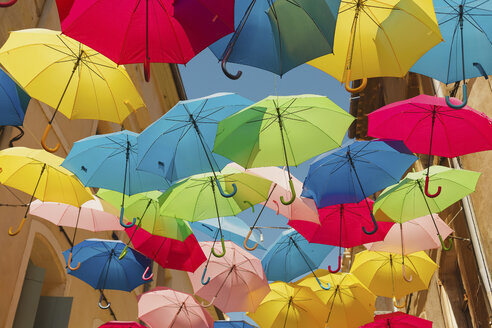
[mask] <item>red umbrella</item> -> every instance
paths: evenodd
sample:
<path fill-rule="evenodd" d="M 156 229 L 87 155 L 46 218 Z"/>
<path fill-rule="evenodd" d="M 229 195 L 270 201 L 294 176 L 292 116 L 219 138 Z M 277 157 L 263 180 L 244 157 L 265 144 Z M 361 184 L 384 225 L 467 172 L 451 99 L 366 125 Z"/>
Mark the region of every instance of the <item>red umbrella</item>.
<path fill-rule="evenodd" d="M 444 98 L 424 95 L 419 96 L 387 105 L 369 114 L 368 136 L 395 139 L 404 141 L 405 145 L 414 153 L 429 154 L 428 168 L 430 165 L 431 155 L 451 158 L 471 153 L 492 149 L 492 120 L 484 114 L 468 106 L 458 109 L 449 108 Z M 437 197 L 441 190 L 439 186 L 435 195 L 428 192 L 428 176 L 425 185 L 425 193 L 429 198 Z"/>
<path fill-rule="evenodd" d="M 185 64 L 198 53 L 220 38 L 234 31 L 234 0 L 189 0 L 185 1 L 165 0 L 131 0 L 127 1 L 115 0 L 56 0 L 58 8 L 63 33 L 96 50 L 119 64 L 144 63 L 146 80 L 148 81 L 150 62 L 180 63 Z"/>
<path fill-rule="evenodd" d="M 155 261 L 164 268 L 193 272 L 204 262 L 206 261 L 206 257 L 194 235 L 191 234 L 183 241 L 176 240 L 169 238 L 153 235 L 141 227 L 135 233 L 136 226 L 124 229 L 129 236 L 133 236 L 132 242 L 135 249 Z M 149 277 L 144 277 L 149 270 L 148 267 L 142 278 L 146 280 L 152 279 L 152 275 Z"/>
<path fill-rule="evenodd" d="M 430 321 L 400 312 L 395 312 L 382 315 L 375 315 L 375 321 L 360 327 L 361 328 L 432 328 L 432 321 Z"/>
<path fill-rule="evenodd" d="M 362 227 L 373 221 L 368 211 L 365 199 L 360 202 L 356 203 L 341 204 L 324 207 L 318 210 L 320 225 L 310 222 L 295 220 L 291 220 L 287 223 L 296 230 L 311 243 L 315 243 L 345 247 L 349 248 L 367 243 L 383 240 L 393 224 L 392 222 L 378 222 L 379 229 L 374 234 L 370 235 L 362 232 Z M 333 273 L 340 271 L 341 259 L 341 247 L 339 250 L 339 264 L 337 270 L 328 269 Z M 367 199 L 371 213 L 374 201 L 368 198 Z"/>
<path fill-rule="evenodd" d="M 101 328 L 148 328 L 136 322 L 132 321 L 110 321 L 98 327 Z"/>

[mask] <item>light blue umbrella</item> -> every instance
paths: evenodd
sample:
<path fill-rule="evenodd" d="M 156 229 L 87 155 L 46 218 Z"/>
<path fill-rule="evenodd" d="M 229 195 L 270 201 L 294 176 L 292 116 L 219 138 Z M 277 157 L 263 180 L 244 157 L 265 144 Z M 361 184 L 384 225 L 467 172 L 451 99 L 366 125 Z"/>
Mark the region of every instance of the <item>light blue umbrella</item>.
<path fill-rule="evenodd" d="M 155 190 L 165 190 L 170 186 L 170 182 L 161 176 L 150 173 L 137 170 L 137 134 L 132 131 L 124 131 L 101 135 L 91 136 L 75 142 L 71 150 L 61 165 L 74 173 L 85 186 L 108 189 L 122 193 L 122 202 L 120 216 L 120 224 L 125 227 L 130 227 L 135 224 L 136 218 L 128 225 L 123 223 L 124 205 L 125 195 L 132 195 L 138 193 Z"/>
<path fill-rule="evenodd" d="M 104 307 L 101 302 L 103 298 L 102 289 L 108 289 L 130 291 L 147 282 L 142 278 L 142 274 L 150 264 L 150 260 L 146 257 L 138 252 L 130 248 L 128 253 L 122 260 L 117 259 L 125 247 L 125 243 L 121 241 L 97 239 L 88 239 L 74 246 L 73 245 L 72 261 L 81 263 L 79 269 L 75 271 L 68 269 L 68 274 L 72 275 L 87 283 L 95 289 L 101 290 L 101 294 L 99 302 L 99 306 L 103 309 L 109 308 L 110 302 Z M 69 250 L 62 252 L 67 262 L 71 253 L 69 248 Z"/>
<path fill-rule="evenodd" d="M 336 149 L 322 155 L 310 165 L 309 171 L 304 182 L 302 196 L 314 199 L 318 208 L 345 203 L 356 203 L 365 200 L 374 225 L 373 230 L 367 231 L 363 226 L 363 231 L 367 234 L 372 234 L 376 232 L 378 227 L 367 200 L 367 196 L 398 182 L 405 172 L 417 159 L 402 141 L 390 140 L 373 140 L 371 141 L 353 141 L 343 145 L 341 149 Z"/>
<path fill-rule="evenodd" d="M 214 324 L 213 328 L 256 328 L 256 327 L 251 325 L 244 321 L 215 321 Z"/>
<path fill-rule="evenodd" d="M 306 273 L 310 272 L 318 279 L 314 272 L 320 265 L 326 257 L 329 257 L 329 262 L 333 263 L 337 263 L 338 257 L 338 247 L 320 244 L 310 243 L 294 229 L 290 229 L 283 232 L 274 243 L 270 246 L 262 259 L 262 263 L 266 276 L 269 281 L 281 281 L 288 282 Z M 321 288 L 328 290 L 331 286 L 326 287 L 318 280 Z"/>
<path fill-rule="evenodd" d="M 248 5 L 249 1 L 236 1 L 235 13 L 236 32 L 219 40 L 210 47 L 215 56 L 222 61 L 222 69 L 228 78 L 235 79 L 240 78 L 241 70 L 235 76 L 226 70 L 226 61 L 260 68 L 274 73 L 281 76 L 290 70 L 310 60 L 333 52 L 334 35 L 340 0 L 254 0 Z"/>
<path fill-rule="evenodd" d="M 486 0 L 434 0 L 434 6 L 441 33 L 444 40 L 425 54 L 410 70 L 410 71 L 434 78 L 446 84 L 463 80 L 463 102 L 459 105 L 454 105 L 446 98 L 448 106 L 455 108 L 463 108 L 467 102 L 467 91 L 465 79 L 481 76 L 487 78 L 492 72 L 492 1 Z"/>
<path fill-rule="evenodd" d="M 232 114 L 252 104 L 252 101 L 235 94 L 227 93 L 219 93 L 207 97 L 178 102 L 171 110 L 143 131 L 138 138 L 139 149 L 138 154 L 138 169 L 163 176 L 173 182 L 199 173 L 212 172 L 216 177 L 216 172 L 220 170 L 231 161 L 219 155 L 212 153 L 218 122 Z M 236 191 L 229 195 L 225 194 L 220 184 L 215 178 L 220 193 L 225 197 L 232 197 Z M 237 186 L 233 185 L 235 190 Z"/>
<path fill-rule="evenodd" d="M 221 227 L 224 239 L 229 240 L 242 247 L 246 237 L 250 231 L 250 227 L 242 220 L 235 216 L 220 218 Z M 215 219 L 208 219 L 200 221 L 192 222 L 190 225 L 192 229 L 200 231 L 214 238 L 216 237 L 219 232 L 219 222 Z M 248 241 L 247 246 L 253 248 L 255 244 L 260 243 L 260 239 L 256 234 L 252 234 L 251 238 Z M 258 245 L 259 249 L 265 250 L 264 246 Z"/>
<path fill-rule="evenodd" d="M 24 90 L 4 71 L 0 68 L 0 125 L 5 126 L 22 126 L 23 124 L 24 118 L 30 99 L 29 95 Z"/>

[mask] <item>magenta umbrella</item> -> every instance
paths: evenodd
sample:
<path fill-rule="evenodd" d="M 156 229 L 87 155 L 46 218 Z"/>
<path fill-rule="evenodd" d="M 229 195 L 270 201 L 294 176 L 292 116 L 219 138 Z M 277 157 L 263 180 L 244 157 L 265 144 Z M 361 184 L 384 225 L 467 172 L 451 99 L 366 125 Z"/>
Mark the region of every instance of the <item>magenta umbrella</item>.
<path fill-rule="evenodd" d="M 138 317 L 151 327 L 158 328 L 209 328 L 213 327 L 214 323 L 213 319 L 207 311 L 202 308 L 190 294 L 181 292 L 165 287 L 157 287 L 149 291 L 138 296 Z"/>
<path fill-rule="evenodd" d="M 189 0 L 185 1 L 165 0 L 56 0 L 60 17 L 62 32 L 67 35 L 99 52 L 119 64 L 144 63 L 145 75 L 147 82 L 149 77 L 149 68 L 150 62 L 178 63 L 185 64 L 197 54 L 217 40 L 234 31 L 234 0 Z"/>
<path fill-rule="evenodd" d="M 146 328 L 146 326 L 144 326 L 134 321 L 110 321 L 98 327 L 99 328 Z"/>
<path fill-rule="evenodd" d="M 373 234 L 369 235 L 362 232 L 362 227 L 372 222 L 372 218 L 367 210 L 367 205 L 365 199 L 358 203 L 351 203 L 334 205 L 325 207 L 318 210 L 321 225 L 295 220 L 291 220 L 287 223 L 296 230 L 311 243 L 339 246 L 338 268 L 335 270 L 328 268 L 331 273 L 335 273 L 339 271 L 341 266 L 341 247 L 349 248 L 368 243 L 383 240 L 387 233 L 394 223 L 386 222 L 378 222 L 379 229 Z M 367 202 L 372 213 L 373 200 L 367 198 Z"/>
<path fill-rule="evenodd" d="M 271 291 L 260 260 L 232 242 L 226 240 L 225 245 L 226 249 L 225 256 L 218 258 L 211 258 L 193 273 L 188 273 L 195 293 L 194 294 L 210 302 L 203 307 L 207 307 L 214 305 L 224 312 L 254 312 L 266 295 Z M 199 242 L 205 252 L 209 254 L 213 246 L 214 242 Z M 208 280 L 204 281 L 206 274 L 209 274 Z"/>
<path fill-rule="evenodd" d="M 426 95 L 420 95 L 413 98 L 389 104 L 369 114 L 368 135 L 377 138 L 390 138 L 404 141 L 405 145 L 414 153 L 429 154 L 429 160 L 428 167 L 430 167 L 431 155 L 450 158 L 476 152 L 490 150 L 492 149 L 492 120 L 486 115 L 468 106 L 458 109 L 454 109 L 447 106 L 445 99 Z M 436 193 L 431 194 L 428 189 L 428 171 L 425 186 L 425 194 L 431 198 L 439 196 L 441 188 L 439 185 Z"/>
<path fill-rule="evenodd" d="M 152 234 L 140 227 L 136 226 L 124 229 L 128 236 L 132 238 L 132 242 L 135 249 L 155 261 L 164 268 L 168 268 L 177 270 L 194 272 L 202 263 L 206 261 L 206 257 L 195 236 L 191 234 L 183 241 L 176 240 Z M 147 267 L 141 278 L 149 281 L 154 275 L 146 276 L 151 267 Z"/>
<path fill-rule="evenodd" d="M 367 324 L 360 327 L 361 328 L 432 328 L 432 321 L 430 321 L 410 315 L 400 312 L 395 312 L 382 315 L 376 315 L 373 322 Z"/>

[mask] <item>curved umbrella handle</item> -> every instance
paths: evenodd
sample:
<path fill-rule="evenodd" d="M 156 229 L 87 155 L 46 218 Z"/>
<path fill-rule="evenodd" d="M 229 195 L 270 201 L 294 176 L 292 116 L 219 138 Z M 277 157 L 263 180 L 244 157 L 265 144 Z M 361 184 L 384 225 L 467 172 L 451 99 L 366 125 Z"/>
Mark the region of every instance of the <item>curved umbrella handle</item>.
<path fill-rule="evenodd" d="M 52 127 L 52 126 L 49 122 L 48 125 L 46 127 L 41 139 L 41 144 L 44 149 L 49 152 L 52 153 L 56 152 L 60 147 L 60 143 L 56 143 L 58 144 L 56 146 L 52 148 L 48 147 L 46 143 L 46 139 Z"/>
<path fill-rule="evenodd" d="M 277 208 L 276 215 L 279 215 L 280 211 L 280 208 L 278 202 L 276 200 L 272 200 L 273 203 L 276 204 Z"/>
<path fill-rule="evenodd" d="M 236 184 L 233 183 L 232 186 L 233 186 L 233 190 L 231 194 L 226 194 L 222 188 L 217 178 L 215 180 L 217 186 L 220 193 L 223 197 L 228 198 L 233 197 L 237 192 L 237 188 Z"/>
<path fill-rule="evenodd" d="M 405 299 L 403 304 L 402 305 L 398 304 L 395 297 L 393 297 L 393 304 L 396 308 L 400 309 L 404 309 L 406 307 L 407 303 L 406 299 Z"/>
<path fill-rule="evenodd" d="M 218 258 L 220 258 L 224 256 L 225 256 L 226 252 L 225 244 L 224 239 L 225 238 L 221 237 L 221 241 L 222 251 L 223 252 L 222 254 L 218 254 L 216 253 L 214 248 L 212 247 L 211 251 L 214 256 Z"/>
<path fill-rule="evenodd" d="M 216 298 L 216 296 L 214 296 L 211 301 L 207 304 L 204 304 L 202 301 L 200 304 L 202 307 L 207 308 L 212 306 Z"/>
<path fill-rule="evenodd" d="M 121 260 L 125 257 L 127 253 L 128 245 L 125 245 L 124 249 L 123 249 L 118 258 L 120 260 Z"/>
<path fill-rule="evenodd" d="M 441 192 L 441 186 L 438 186 L 437 192 L 433 194 L 430 194 L 429 191 L 429 180 L 430 180 L 429 176 L 426 176 L 424 190 L 425 195 L 430 198 L 434 198 L 438 196 Z"/>
<path fill-rule="evenodd" d="M 249 232 L 247 235 L 244 240 L 243 245 L 244 248 L 249 251 L 253 251 L 258 247 L 258 243 L 256 243 L 253 247 L 249 247 L 248 248 L 247 243 L 251 235 L 253 230 L 251 228 Z"/>
<path fill-rule="evenodd" d="M 406 277 L 406 267 L 404 263 L 402 263 L 402 274 L 405 281 L 410 282 L 413 280 L 413 275 L 412 277 L 411 273 L 409 278 Z"/>
<path fill-rule="evenodd" d="M 69 255 L 67 263 L 68 268 L 72 271 L 75 271 L 79 269 L 81 264 L 80 263 L 79 261 L 78 264 L 74 267 L 71 266 L 72 258 L 72 252 L 70 252 Z"/>
<path fill-rule="evenodd" d="M 221 62 L 221 67 L 223 72 L 229 79 L 236 80 L 240 78 L 242 74 L 242 71 L 239 70 L 236 74 L 232 74 L 227 70 L 226 65 L 232 51 L 232 47 L 230 47 L 227 51 Z"/>
<path fill-rule="evenodd" d="M 332 270 L 331 267 L 331 265 L 328 266 L 328 269 L 330 273 L 336 273 L 340 271 L 341 267 L 341 257 L 339 254 L 338 259 L 338 266 L 336 270 Z"/>
<path fill-rule="evenodd" d="M 10 1 L 3 3 L 4 2 L 0 2 L 0 7 L 4 8 L 9 7 L 13 5 L 18 1 L 16 0 L 10 0 Z"/>
<path fill-rule="evenodd" d="M 136 222 L 136 218 L 133 218 L 133 222 L 131 223 L 125 224 L 123 221 L 124 211 L 124 207 L 122 207 L 120 211 L 120 225 L 125 228 L 130 228 L 134 226 Z"/>
<path fill-rule="evenodd" d="M 346 75 L 345 87 L 346 91 L 353 93 L 358 93 L 362 91 L 366 88 L 368 80 L 367 78 L 363 78 L 362 80 L 362 84 L 359 87 L 355 88 L 351 88 L 350 85 L 351 69 L 348 69 Z"/>
<path fill-rule="evenodd" d="M 289 205 L 293 203 L 296 197 L 296 193 L 294 187 L 292 179 L 289 179 L 289 183 L 291 192 L 292 195 L 290 200 L 286 201 L 285 201 L 283 196 L 280 196 L 280 201 L 285 205 Z"/>
<path fill-rule="evenodd" d="M 144 272 L 142 276 L 142 279 L 145 281 L 151 280 L 153 278 L 154 274 L 155 273 L 152 273 L 148 276 L 146 276 L 148 273 L 150 269 L 150 265 L 149 267 L 148 265 Z"/>
<path fill-rule="evenodd" d="M 144 73 L 145 81 L 148 82 L 150 81 L 150 59 L 146 57 L 144 60 L 143 67 L 144 65 Z"/>
<path fill-rule="evenodd" d="M 8 233 L 10 236 L 14 236 L 18 234 L 21 230 L 22 229 L 24 224 L 26 220 L 26 218 L 24 217 L 21 222 L 18 228 L 17 227 L 17 231 L 16 229 L 14 232 L 12 227 L 9 228 Z"/>
<path fill-rule="evenodd" d="M 243 203 L 250 205 L 251 208 L 253 213 L 255 212 L 254 206 L 250 201 L 244 200 Z"/>
<path fill-rule="evenodd" d="M 444 241 L 440 234 L 438 236 L 441 243 L 442 247 L 445 251 L 448 251 L 452 249 L 453 243 L 453 241 L 450 237 L 449 242 L 450 242 L 448 247 L 444 243 Z"/>
<path fill-rule="evenodd" d="M 370 213 L 372 221 L 374 225 L 374 229 L 373 230 L 368 232 L 365 228 L 366 227 L 362 227 L 363 232 L 368 235 L 371 235 L 377 232 L 378 228 L 378 225 L 376 220 L 372 212 Z"/>
<path fill-rule="evenodd" d="M 465 84 L 464 83 L 462 88 L 463 90 L 463 100 L 461 104 L 455 105 L 450 102 L 449 97 L 450 96 L 446 96 L 445 98 L 447 106 L 454 109 L 460 109 L 464 107 L 467 103 L 467 85 Z"/>
<path fill-rule="evenodd" d="M 205 267 L 202 275 L 201 280 L 202 285 L 207 285 L 210 281 L 210 277 L 208 277 L 206 281 L 204 281 L 207 270 L 207 267 Z"/>
<path fill-rule="evenodd" d="M 322 282 L 321 282 L 317 276 L 315 276 L 316 279 L 320 287 L 324 290 L 329 290 L 331 289 L 331 285 L 327 282 L 327 287 L 323 286 Z"/>
<path fill-rule="evenodd" d="M 106 306 L 104 306 L 102 305 L 103 297 L 102 291 L 99 299 L 99 303 L 98 304 L 101 309 L 108 309 L 111 305 L 110 301 L 109 303 L 108 301 Z"/>

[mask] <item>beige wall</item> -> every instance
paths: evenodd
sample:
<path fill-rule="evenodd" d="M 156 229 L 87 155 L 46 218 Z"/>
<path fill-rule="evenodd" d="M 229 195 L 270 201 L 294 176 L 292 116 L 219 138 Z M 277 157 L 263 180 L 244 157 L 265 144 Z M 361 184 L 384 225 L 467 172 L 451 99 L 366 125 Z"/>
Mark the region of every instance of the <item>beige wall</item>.
<path fill-rule="evenodd" d="M 87 284 L 65 273 L 65 265 L 61 252 L 69 248 L 69 244 L 57 226 L 45 222 L 41 219 L 30 217 L 21 232 L 15 237 L 8 236 L 7 231 L 10 226 L 17 227 L 24 214 L 25 208 L 0 207 L 0 248 L 2 252 L 0 259 L 0 319 L 0 327 L 11 327 L 13 322 L 27 266 L 29 260 L 47 270 L 42 295 L 49 296 L 72 296 L 73 302 L 69 328 L 89 328 L 113 319 L 108 310 L 101 310 L 98 306 L 99 293 Z M 142 109 L 131 115 L 124 123 L 124 128 L 137 132 L 141 131 L 149 124 L 171 108 L 184 94 L 179 76 L 173 75 L 173 68 L 166 64 L 151 64 L 151 82 L 145 84 L 141 65 L 128 65 L 127 70 L 147 105 L 148 110 Z M 55 0 L 20 0 L 12 7 L 0 10 L 0 44 L 4 43 L 8 36 L 8 31 L 26 28 L 39 27 L 60 29 Z M 75 141 L 96 133 L 107 133 L 121 130 L 120 126 L 112 123 L 83 120 L 70 121 L 62 115 L 57 115 L 51 132 L 48 139 L 48 145 L 54 145 L 58 140 L 62 145 L 56 154 L 64 158 Z M 33 99 L 29 105 L 24 125 L 25 136 L 14 145 L 35 148 L 42 148 L 39 141 L 53 109 Z M 118 320 L 137 320 L 136 294 L 142 293 L 144 287 L 140 287 L 131 293 L 116 291 L 104 291 L 111 303 Z M 166 285 L 171 283 L 185 290 L 191 291 L 184 276 L 160 269 L 155 276 L 155 281 L 165 281 Z M 79 229 L 77 236 L 78 243 L 87 238 L 100 238 L 111 239 L 111 232 L 91 233 Z M 17 130 L 7 126 L 0 136 L 0 149 L 6 148 L 10 139 L 17 134 Z M 0 186 L 0 203 L 16 204 L 18 202 L 4 186 Z M 17 191 L 12 191 L 25 202 L 29 200 L 28 196 Z M 66 228 L 68 235 L 72 237 L 73 229 Z M 154 286 L 154 281 L 147 288 Z"/>

